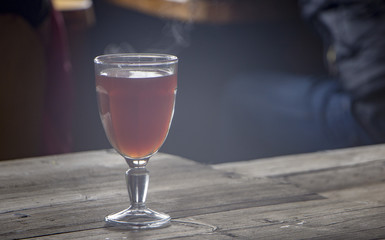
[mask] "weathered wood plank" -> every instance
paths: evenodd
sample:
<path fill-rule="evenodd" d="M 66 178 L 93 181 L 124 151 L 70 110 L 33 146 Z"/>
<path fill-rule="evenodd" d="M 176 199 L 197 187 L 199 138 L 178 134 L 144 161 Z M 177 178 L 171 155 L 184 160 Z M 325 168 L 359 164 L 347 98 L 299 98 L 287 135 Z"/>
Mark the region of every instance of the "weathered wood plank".
<path fill-rule="evenodd" d="M 64 155 L 49 157 L 11 161 L 5 163 L 0 165 L 0 179 L 1 183 L 0 190 L 0 213 L 20 209 L 32 208 L 49 205 L 88 200 L 94 200 L 119 193 L 124 194 L 125 185 L 124 176 L 127 166 L 119 155 L 110 153 L 103 151 L 95 151 L 88 154 L 81 153 L 73 155 Z M 184 177 L 192 179 L 199 177 L 201 180 L 207 168 L 188 160 L 164 154 L 159 154 L 151 163 L 154 167 L 149 166 L 151 173 L 151 192 L 162 191 L 169 187 L 172 182 L 174 189 L 185 188 L 187 184 L 182 181 L 177 182 L 173 180 L 183 173 Z M 168 170 L 168 166 L 173 166 L 173 172 Z M 31 201 L 24 201 L 26 197 L 34 199 Z M 208 179 L 211 176 L 206 174 Z M 158 181 L 160 177 L 163 181 Z M 45 197 L 50 194 L 50 198 Z M 111 165 L 107 163 L 111 161 Z"/>
<path fill-rule="evenodd" d="M 1 232 L 0 237 L 5 237 L 9 236 L 28 237 L 44 234 L 52 234 L 57 232 L 70 231 L 98 228 L 103 226 L 103 217 L 109 213 L 128 207 L 124 197 L 117 200 L 113 199 L 102 199 L 95 201 L 87 201 L 79 203 L 74 203 L 43 207 L 11 212 L 0 215 Z M 239 195 L 237 194 L 232 197 L 227 197 L 225 191 L 215 184 L 212 189 L 206 188 L 199 191 L 192 189 L 188 189 L 183 192 L 175 194 L 169 194 L 168 198 L 159 198 L 159 202 L 149 202 L 149 205 L 167 212 L 176 219 L 182 216 L 192 216 L 214 212 L 227 211 L 233 209 L 248 208 L 251 206 L 261 206 L 291 201 L 297 201 L 310 200 L 318 197 L 314 195 L 306 196 L 308 195 L 287 196 L 281 195 L 278 197 L 272 196 L 273 192 L 259 191 L 254 192 L 246 188 L 239 188 L 238 191 L 244 193 Z M 225 187 L 228 191 L 237 193 L 230 187 Z M 222 193 L 215 194 L 215 190 L 220 190 Z M 280 186 L 283 188 L 287 189 L 287 186 Z M 190 200 L 189 194 L 193 195 Z M 22 233 L 18 231 L 22 229 Z M 165 201 L 160 203 L 163 199 Z"/>
<path fill-rule="evenodd" d="M 224 232 L 241 239 L 311 239 L 315 238 L 324 239 L 372 239 L 385 237 L 385 204 L 384 206 L 385 193 L 384 189 L 385 183 L 371 185 L 364 188 L 358 187 L 343 191 L 335 191 L 328 193 L 329 199 L 274 205 L 244 209 L 198 216 L 194 218 L 199 221 L 204 221 L 211 224 L 215 222 L 219 232 Z M 238 221 L 230 221 L 235 217 Z"/>
<path fill-rule="evenodd" d="M 173 220 L 171 226 L 166 228 L 150 230 L 140 231 L 136 231 L 122 230 L 110 228 L 99 228 L 81 231 L 72 232 L 60 233 L 53 235 L 43 236 L 39 236 L 36 238 L 43 239 L 51 239 L 53 238 L 58 240 L 65 239 L 82 239 L 80 240 L 89 239 L 107 239 L 111 240 L 116 239 L 161 239 L 184 238 L 187 236 L 193 236 L 211 234 L 215 231 L 215 226 L 208 225 L 197 221 L 190 221 L 188 219 L 184 220 Z"/>
<path fill-rule="evenodd" d="M 109 213 L 121 210 L 128 206 L 123 173 L 126 167 L 118 155 L 102 151 L 98 151 L 87 154 L 81 153 L 61 156 L 22 160 L 0 164 L 2 185 L 0 191 L 1 195 L 0 218 L 0 238 L 5 239 L 47 236 L 81 233 L 89 231 L 95 231 L 103 235 L 109 234 L 109 230 L 104 228 L 103 217 Z M 263 178 L 251 182 L 234 174 L 228 174 L 188 160 L 160 153 L 150 164 L 151 177 L 148 202 L 149 206 L 169 213 L 175 219 L 246 208 L 291 202 L 312 200 L 322 198 L 279 180 Z M 181 228 L 180 232 L 169 233 L 168 237 L 188 236 L 200 232 L 196 230 L 188 230 Z M 22 164 L 27 167 L 21 176 L 16 173 Z"/>
<path fill-rule="evenodd" d="M 104 151 L 100 151 L 12 161 L 0 163 L 0 239 L 21 239 L 25 238 L 46 239 L 209 239 L 360 239 L 385 238 L 385 211 L 384 146 L 372 146 L 361 148 L 277 158 L 266 160 L 251 161 L 249 166 L 245 163 L 234 163 L 214 166 L 214 169 L 182 158 L 164 154 L 158 154 L 149 165 L 151 176 L 148 204 L 155 209 L 167 212 L 173 217 L 173 224 L 168 228 L 146 231 L 123 231 L 104 227 L 103 216 L 128 206 L 123 174 L 126 169 L 125 163 L 117 154 Z"/>
<path fill-rule="evenodd" d="M 313 192 L 321 193 L 327 191 L 351 188 L 362 186 L 364 189 L 367 185 L 385 182 L 385 159 L 353 165 L 335 168 L 325 169 L 318 171 L 299 173 L 273 177 L 282 179 L 295 185 Z"/>
<path fill-rule="evenodd" d="M 340 198 L 336 200 L 324 199 L 302 202 L 298 202 L 270 205 L 205 214 L 175 220 L 171 228 L 159 230 L 139 232 L 133 232 L 100 228 L 54 235 L 55 239 L 71 239 L 75 236 L 84 239 L 106 238 L 113 239 L 134 239 L 138 238 L 149 239 L 156 237 L 158 239 L 314 239 L 362 239 L 383 238 L 385 233 L 384 225 L 385 209 L 384 204 L 380 205 L 385 196 L 385 192 L 378 193 L 378 190 L 383 188 L 383 184 L 367 187 L 364 192 L 363 188 L 350 189 L 351 194 L 356 191 L 362 192 L 353 197 L 352 201 L 348 201 L 351 196 L 347 194 L 348 199 Z M 366 198 L 365 194 L 375 194 L 376 201 L 366 202 L 361 200 Z M 188 223 L 182 223 L 178 221 L 185 221 Z M 50 239 L 52 235 L 45 238 Z"/>
<path fill-rule="evenodd" d="M 322 192 L 361 186 L 383 182 L 385 181 L 385 145 L 378 145 L 376 146 L 371 146 L 339 150 L 321 153 L 282 157 L 277 158 L 236 163 L 214 165 L 213 168 L 246 177 L 253 178 L 263 176 L 276 179 L 293 184 L 304 189 L 321 194 Z"/>
<path fill-rule="evenodd" d="M 256 160 L 237 162 L 213 165 L 214 169 L 224 170 L 230 172 L 238 173 L 250 177 L 265 177 L 281 175 L 286 175 L 302 173 L 309 173 L 315 171 L 320 171 L 326 169 L 333 169 L 335 168 L 352 166 L 385 159 L 385 144 L 381 145 L 375 145 L 337 150 L 295 155 Z"/>
<path fill-rule="evenodd" d="M 285 217 L 281 224 L 272 224 L 259 227 L 241 227 L 237 229 L 226 229 L 225 231 L 230 233 L 242 239 L 247 238 L 251 239 L 255 238 L 260 239 L 347 239 L 373 239 L 385 237 L 385 228 L 384 224 L 385 212 L 383 207 L 362 208 L 355 211 L 341 211 L 333 212 L 326 208 L 322 208 L 323 212 L 315 212 L 314 209 L 307 209 L 302 206 L 301 212 L 297 212 L 292 215 L 287 216 L 287 212 L 276 212 L 274 213 Z M 339 204 L 340 208 L 347 207 L 343 204 Z M 308 217 L 304 214 L 311 214 L 313 217 Z"/>

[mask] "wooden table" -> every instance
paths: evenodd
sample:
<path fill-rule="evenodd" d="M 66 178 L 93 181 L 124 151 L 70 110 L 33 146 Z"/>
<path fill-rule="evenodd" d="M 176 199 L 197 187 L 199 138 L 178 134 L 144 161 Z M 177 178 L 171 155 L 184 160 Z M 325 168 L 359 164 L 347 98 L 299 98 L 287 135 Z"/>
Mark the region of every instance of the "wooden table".
<path fill-rule="evenodd" d="M 151 173 L 150 187 L 148 197 L 148 207 L 168 213 L 174 218 L 170 227 L 155 230 L 135 231 L 119 230 L 105 227 L 103 220 L 104 216 L 127 207 L 128 202 L 124 178 L 125 164 L 121 157 L 110 150 L 105 150 L 0 162 L 0 239 L 187 239 L 367 239 L 378 239 L 385 238 L 385 145 L 372 146 L 243 162 L 214 165 L 204 165 L 180 157 L 164 154 L 158 154 L 153 158 L 148 167 Z"/>
<path fill-rule="evenodd" d="M 107 0 L 119 6 L 150 15 L 165 18 L 175 19 L 181 21 L 187 21 L 219 24 L 264 21 L 268 21 L 280 19 L 285 20 L 291 19 L 296 16 L 298 4 L 295 0 Z"/>

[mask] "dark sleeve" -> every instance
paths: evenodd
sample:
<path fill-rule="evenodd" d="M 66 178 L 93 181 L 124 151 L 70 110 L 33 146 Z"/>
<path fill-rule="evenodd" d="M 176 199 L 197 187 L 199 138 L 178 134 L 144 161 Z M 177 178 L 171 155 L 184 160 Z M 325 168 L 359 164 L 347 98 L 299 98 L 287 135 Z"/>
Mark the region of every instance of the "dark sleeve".
<path fill-rule="evenodd" d="M 385 141 L 385 0 L 300 0 L 304 17 L 310 21 L 318 31 L 322 37 L 327 48 L 333 49 L 335 54 L 334 68 L 341 83 L 343 90 L 349 93 L 353 101 L 352 109 L 357 118 L 367 130 L 373 138 L 380 142 Z"/>

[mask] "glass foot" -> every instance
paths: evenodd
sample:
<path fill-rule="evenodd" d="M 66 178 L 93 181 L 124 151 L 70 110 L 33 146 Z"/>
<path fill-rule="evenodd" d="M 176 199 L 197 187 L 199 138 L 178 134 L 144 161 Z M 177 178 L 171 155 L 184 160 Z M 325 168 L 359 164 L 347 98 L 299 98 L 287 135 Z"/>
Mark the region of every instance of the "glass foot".
<path fill-rule="evenodd" d="M 169 215 L 163 213 L 159 213 L 150 209 L 146 208 L 142 209 L 137 209 L 129 208 L 114 214 L 109 215 L 105 217 L 105 221 L 108 225 L 120 228 L 131 229 L 147 229 L 165 227 L 169 225 L 171 219 Z"/>

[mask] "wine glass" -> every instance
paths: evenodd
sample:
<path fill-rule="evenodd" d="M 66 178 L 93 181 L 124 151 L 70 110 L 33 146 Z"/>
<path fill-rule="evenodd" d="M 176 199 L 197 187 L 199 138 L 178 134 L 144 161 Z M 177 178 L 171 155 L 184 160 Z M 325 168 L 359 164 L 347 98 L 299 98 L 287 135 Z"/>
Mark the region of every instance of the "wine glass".
<path fill-rule="evenodd" d="M 122 155 L 129 167 L 126 173 L 126 182 L 131 203 L 130 207 L 122 211 L 106 216 L 105 220 L 109 225 L 126 228 L 137 229 L 154 228 L 167 226 L 171 219 L 168 215 L 151 210 L 145 206 L 149 177 L 149 173 L 146 168 L 149 158 L 157 152 L 163 143 L 167 136 L 174 112 L 175 98 L 177 87 L 177 71 L 178 57 L 166 54 L 136 53 L 134 54 L 118 54 L 102 55 L 95 58 L 96 87 L 100 116 L 106 134 L 110 143 L 116 151 Z"/>

